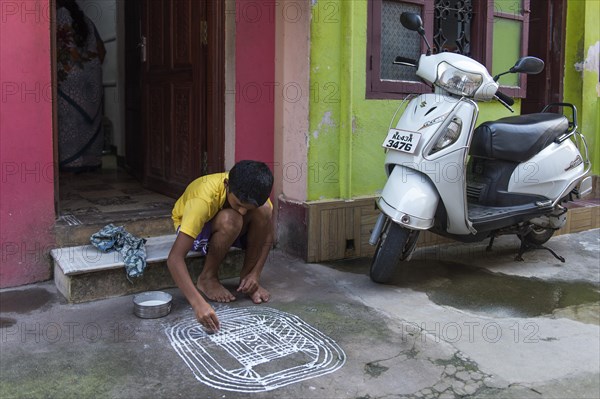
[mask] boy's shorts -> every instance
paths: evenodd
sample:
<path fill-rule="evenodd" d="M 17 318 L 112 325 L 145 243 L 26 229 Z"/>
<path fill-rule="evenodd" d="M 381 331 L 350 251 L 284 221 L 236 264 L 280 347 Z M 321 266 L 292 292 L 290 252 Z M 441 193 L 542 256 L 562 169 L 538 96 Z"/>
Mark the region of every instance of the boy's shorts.
<path fill-rule="evenodd" d="M 204 225 L 202 230 L 199 234 L 195 239 L 192 245 L 191 251 L 198 252 L 203 255 L 207 255 L 210 238 L 212 234 L 212 219 Z M 247 243 L 247 234 L 244 234 L 237 237 L 232 246 L 237 248 L 246 249 Z M 179 226 L 176 233 L 179 234 Z"/>

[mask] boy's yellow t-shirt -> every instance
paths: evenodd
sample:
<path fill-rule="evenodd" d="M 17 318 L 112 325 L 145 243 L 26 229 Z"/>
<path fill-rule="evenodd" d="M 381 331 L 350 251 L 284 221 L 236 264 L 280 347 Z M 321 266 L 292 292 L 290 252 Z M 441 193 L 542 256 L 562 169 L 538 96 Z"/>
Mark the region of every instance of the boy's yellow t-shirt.
<path fill-rule="evenodd" d="M 192 238 L 196 238 L 202 230 L 204 224 L 214 217 L 224 205 L 226 198 L 226 191 L 224 180 L 228 178 L 228 172 L 224 172 L 203 176 L 196 179 L 190 183 L 183 194 L 175 203 L 172 213 L 172 217 L 175 229 L 179 227 L 179 231 L 184 233 Z"/>

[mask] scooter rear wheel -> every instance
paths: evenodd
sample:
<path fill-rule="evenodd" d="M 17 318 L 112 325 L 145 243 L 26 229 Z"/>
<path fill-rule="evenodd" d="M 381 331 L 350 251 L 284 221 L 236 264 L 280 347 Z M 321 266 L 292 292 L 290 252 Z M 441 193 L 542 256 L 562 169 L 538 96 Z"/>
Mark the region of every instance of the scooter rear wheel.
<path fill-rule="evenodd" d="M 370 277 L 374 282 L 381 283 L 389 283 L 398 267 L 400 261 L 409 259 L 416 245 L 420 231 L 407 229 L 395 223 L 388 220 L 381 234 L 372 262 L 370 270 Z"/>
<path fill-rule="evenodd" d="M 527 242 L 536 245 L 542 245 L 548 241 L 554 234 L 555 230 L 551 229 L 538 228 L 534 228 L 522 238 Z"/>

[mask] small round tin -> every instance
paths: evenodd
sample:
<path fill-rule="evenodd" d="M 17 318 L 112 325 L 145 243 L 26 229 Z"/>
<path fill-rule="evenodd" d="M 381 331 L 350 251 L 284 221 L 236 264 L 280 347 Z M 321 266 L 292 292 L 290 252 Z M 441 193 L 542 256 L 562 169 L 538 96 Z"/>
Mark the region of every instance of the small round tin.
<path fill-rule="evenodd" d="M 137 295 L 133 298 L 134 306 L 134 314 L 141 318 L 159 318 L 167 315 L 170 313 L 172 301 L 172 296 L 166 292 L 158 291 L 149 291 Z"/>

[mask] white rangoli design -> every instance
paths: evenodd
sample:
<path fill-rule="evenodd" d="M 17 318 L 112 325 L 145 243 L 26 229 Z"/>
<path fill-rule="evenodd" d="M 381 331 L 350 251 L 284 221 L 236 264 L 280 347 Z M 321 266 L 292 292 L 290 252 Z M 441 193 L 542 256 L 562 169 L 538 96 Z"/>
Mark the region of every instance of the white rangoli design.
<path fill-rule="evenodd" d="M 344 351 L 331 339 L 312 327 L 296 316 L 275 309 L 263 307 L 231 308 L 225 307 L 217 310 L 221 325 L 220 331 L 210 335 L 193 317 L 187 318 L 173 326 L 167 327 L 166 332 L 173 347 L 192 371 L 198 380 L 214 388 L 231 391 L 244 392 L 257 392 L 273 390 L 289 384 L 331 373 L 342 367 L 346 358 Z"/>

